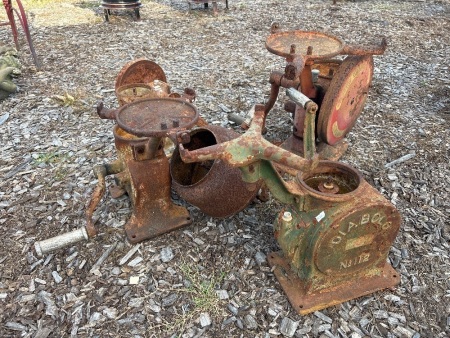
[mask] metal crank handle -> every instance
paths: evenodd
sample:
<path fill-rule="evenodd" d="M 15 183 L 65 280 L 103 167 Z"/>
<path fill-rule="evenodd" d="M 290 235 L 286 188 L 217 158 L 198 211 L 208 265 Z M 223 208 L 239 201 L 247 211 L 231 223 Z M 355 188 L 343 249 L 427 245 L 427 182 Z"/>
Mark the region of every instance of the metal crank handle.
<path fill-rule="evenodd" d="M 181 159 L 186 163 L 200 162 L 210 160 L 221 159 L 234 167 L 244 167 L 261 160 L 275 162 L 302 171 L 307 171 L 313 168 L 317 165 L 318 158 L 313 156 L 308 156 L 309 158 L 303 158 L 282 148 L 276 146 L 263 138 L 261 133 L 264 117 L 264 106 L 256 104 L 254 117 L 248 130 L 242 135 L 235 139 L 221 143 L 193 150 L 189 150 L 184 146 L 190 144 L 190 135 L 186 132 L 181 132 L 177 134 L 177 141 Z M 312 107 L 317 106 L 314 102 L 310 101 L 307 107 Z"/>
<path fill-rule="evenodd" d="M 88 240 L 89 238 L 88 234 L 84 226 L 80 228 L 54 237 L 52 237 L 41 241 L 35 242 L 35 250 L 38 256 L 41 257 L 45 254 L 50 252 L 79 242 L 84 240 Z"/>

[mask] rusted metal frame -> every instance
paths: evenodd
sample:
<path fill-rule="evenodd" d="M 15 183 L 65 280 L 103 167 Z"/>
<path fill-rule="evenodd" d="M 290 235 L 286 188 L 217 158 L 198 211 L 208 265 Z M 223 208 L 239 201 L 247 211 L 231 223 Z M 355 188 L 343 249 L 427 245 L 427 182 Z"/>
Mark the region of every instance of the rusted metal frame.
<path fill-rule="evenodd" d="M 316 114 L 318 109 L 318 105 L 311 100 L 310 101 L 308 96 L 292 88 L 288 88 L 286 92 L 290 99 L 299 106 L 305 109 L 306 111 L 303 136 L 304 136 L 303 142 L 304 150 L 303 148 L 304 155 L 306 160 L 313 160 L 317 155 L 315 149 L 315 126 Z"/>
<path fill-rule="evenodd" d="M 106 189 L 105 177 L 112 174 L 117 174 L 121 172 L 125 169 L 124 164 L 121 160 L 117 160 L 113 162 L 108 164 L 95 166 L 93 170 L 95 175 L 98 180 L 97 186 L 95 188 L 85 213 L 86 221 L 86 229 L 89 237 L 97 236 L 97 230 L 95 226 L 94 222 L 92 218 L 94 212 L 98 204 L 105 193 Z"/>
<path fill-rule="evenodd" d="M 265 120 L 267 115 L 273 107 L 278 97 L 280 87 L 287 88 L 291 87 L 297 89 L 300 87 L 300 82 L 297 78 L 293 80 L 287 79 L 283 73 L 275 71 L 273 71 L 270 76 L 269 82 L 271 85 L 271 91 L 270 96 L 268 101 L 264 107 L 264 111 L 265 115 L 264 124 L 265 126 Z"/>
<path fill-rule="evenodd" d="M 189 151 L 183 147 L 183 133 L 178 133 L 178 138 L 180 154 L 183 160 L 188 163 L 197 162 L 215 159 L 222 159 L 226 161 L 233 167 L 242 167 L 256 162 L 261 159 L 272 161 L 291 167 L 298 170 L 309 170 L 317 164 L 316 159 L 312 160 L 308 160 L 276 146 L 263 138 L 261 134 L 264 117 L 264 106 L 260 105 L 255 105 L 255 114 L 251 125 L 248 131 L 239 138 L 219 144 L 203 148 L 193 151 Z"/>

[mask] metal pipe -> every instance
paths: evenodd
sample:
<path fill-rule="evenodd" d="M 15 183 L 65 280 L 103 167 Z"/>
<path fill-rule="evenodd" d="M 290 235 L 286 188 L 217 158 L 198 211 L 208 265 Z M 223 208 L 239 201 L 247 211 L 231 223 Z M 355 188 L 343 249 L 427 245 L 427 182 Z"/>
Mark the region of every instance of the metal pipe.
<path fill-rule="evenodd" d="M 41 257 L 49 252 L 65 247 L 69 245 L 77 243 L 81 241 L 89 239 L 88 234 L 85 227 L 80 227 L 82 228 L 53 237 L 41 241 L 35 242 L 35 250 L 38 256 Z"/>
<path fill-rule="evenodd" d="M 286 91 L 287 96 L 293 101 L 300 106 L 306 109 L 306 105 L 309 101 L 313 101 L 311 99 L 302 93 L 297 90 L 293 88 L 287 88 Z"/>

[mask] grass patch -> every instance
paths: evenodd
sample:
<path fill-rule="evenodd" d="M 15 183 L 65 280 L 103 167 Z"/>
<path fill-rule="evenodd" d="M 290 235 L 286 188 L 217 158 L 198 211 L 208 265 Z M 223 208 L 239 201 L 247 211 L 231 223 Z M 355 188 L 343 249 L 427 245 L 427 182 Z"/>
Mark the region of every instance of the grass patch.
<path fill-rule="evenodd" d="M 189 303 L 182 306 L 182 313 L 175 314 L 170 320 L 164 322 L 158 327 L 166 334 L 170 334 L 177 337 L 181 337 L 188 325 L 192 323 L 198 319 L 202 313 L 208 313 L 212 320 L 224 314 L 224 302 L 218 296 L 216 292 L 219 289 L 220 285 L 227 274 L 224 272 L 213 272 L 213 275 L 208 272 L 208 276 L 202 274 L 202 270 L 200 266 L 184 263 L 179 267 L 187 283 L 187 288 L 172 290 L 182 294 Z"/>
<path fill-rule="evenodd" d="M 32 166 L 37 167 L 45 167 L 51 165 L 56 167 L 54 176 L 57 181 L 63 180 L 69 173 L 68 169 L 64 166 L 64 162 L 70 157 L 66 154 L 60 154 L 56 152 L 50 152 L 48 153 L 43 153 L 33 156 L 33 160 L 31 163 Z"/>

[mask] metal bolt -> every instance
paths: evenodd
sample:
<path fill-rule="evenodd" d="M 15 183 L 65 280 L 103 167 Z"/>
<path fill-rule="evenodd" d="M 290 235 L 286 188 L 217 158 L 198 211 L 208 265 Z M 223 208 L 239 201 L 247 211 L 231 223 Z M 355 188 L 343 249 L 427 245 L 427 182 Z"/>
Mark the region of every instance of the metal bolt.
<path fill-rule="evenodd" d="M 312 72 L 312 77 L 313 83 L 316 83 L 318 81 L 319 73 L 320 75 L 320 70 L 316 69 L 314 69 L 310 72 Z"/>
<path fill-rule="evenodd" d="M 330 190 L 334 188 L 335 186 L 333 182 L 328 181 L 323 184 L 324 188 Z"/>
<path fill-rule="evenodd" d="M 180 141 L 182 144 L 186 144 L 190 143 L 191 138 L 189 133 L 185 132 L 183 132 L 180 136 Z"/>
<path fill-rule="evenodd" d="M 174 128 L 178 128 L 180 124 L 179 121 L 180 120 L 173 120 L 173 122 L 172 123 Z"/>
<path fill-rule="evenodd" d="M 169 127 L 167 127 L 167 123 L 163 122 L 162 124 L 161 122 L 161 130 L 165 130 Z"/>
<path fill-rule="evenodd" d="M 313 47 L 312 46 L 308 46 L 307 51 L 307 55 L 312 55 L 313 51 Z"/>
<path fill-rule="evenodd" d="M 291 44 L 290 49 L 290 54 L 295 54 L 296 50 L 296 45 L 295 44 Z"/>
<path fill-rule="evenodd" d="M 292 219 L 292 214 L 290 212 L 286 211 L 283 214 L 282 218 L 283 222 L 287 223 L 292 221 L 293 217 Z"/>

